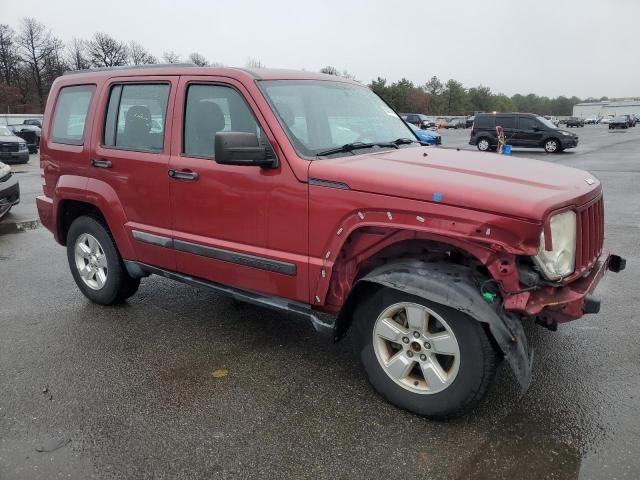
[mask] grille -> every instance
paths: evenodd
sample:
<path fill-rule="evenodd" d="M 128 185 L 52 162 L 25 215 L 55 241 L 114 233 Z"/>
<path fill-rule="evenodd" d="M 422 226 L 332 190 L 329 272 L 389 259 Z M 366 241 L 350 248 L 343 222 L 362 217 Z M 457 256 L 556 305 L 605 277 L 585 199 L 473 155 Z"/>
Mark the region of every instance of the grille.
<path fill-rule="evenodd" d="M 19 151 L 19 147 L 18 143 L 3 143 L 1 144 L 0 145 L 0 152 L 17 152 Z"/>
<path fill-rule="evenodd" d="M 577 237 L 576 260 L 576 272 L 579 273 L 592 267 L 595 261 L 599 256 L 603 248 L 604 232 L 604 213 L 603 200 L 602 196 L 595 201 L 577 211 Z"/>

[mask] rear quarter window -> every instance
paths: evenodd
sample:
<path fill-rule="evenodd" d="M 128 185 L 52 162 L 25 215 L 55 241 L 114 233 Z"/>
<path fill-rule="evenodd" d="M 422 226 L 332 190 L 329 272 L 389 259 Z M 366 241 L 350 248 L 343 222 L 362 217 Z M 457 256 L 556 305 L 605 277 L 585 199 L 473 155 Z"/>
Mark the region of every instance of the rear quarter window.
<path fill-rule="evenodd" d="M 81 85 L 77 86 L 63 87 L 58 95 L 54 111 L 52 126 L 51 141 L 58 143 L 76 145 L 83 145 L 88 112 L 95 89 L 95 85 Z"/>
<path fill-rule="evenodd" d="M 488 128 L 493 129 L 495 126 L 495 117 L 493 116 L 476 116 L 475 121 L 475 127 L 478 128 Z"/>
<path fill-rule="evenodd" d="M 507 115 L 503 116 L 496 116 L 495 120 L 495 124 L 501 126 L 506 129 L 515 129 L 516 127 L 516 117 L 512 115 Z"/>

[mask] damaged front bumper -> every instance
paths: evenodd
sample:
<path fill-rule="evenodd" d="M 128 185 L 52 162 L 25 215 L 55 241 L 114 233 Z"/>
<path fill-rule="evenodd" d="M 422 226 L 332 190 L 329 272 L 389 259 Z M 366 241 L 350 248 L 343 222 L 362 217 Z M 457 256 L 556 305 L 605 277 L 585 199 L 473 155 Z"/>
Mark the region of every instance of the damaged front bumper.
<path fill-rule="evenodd" d="M 618 272 L 622 271 L 626 266 L 626 260 L 605 250 L 601 254 L 588 274 L 562 287 L 547 286 L 534 290 L 511 295 L 505 299 L 504 308 L 509 311 L 531 317 L 536 317 L 544 324 L 551 325 L 578 319 L 588 313 L 599 313 L 599 301 L 591 296 L 597 285 L 607 270 Z"/>

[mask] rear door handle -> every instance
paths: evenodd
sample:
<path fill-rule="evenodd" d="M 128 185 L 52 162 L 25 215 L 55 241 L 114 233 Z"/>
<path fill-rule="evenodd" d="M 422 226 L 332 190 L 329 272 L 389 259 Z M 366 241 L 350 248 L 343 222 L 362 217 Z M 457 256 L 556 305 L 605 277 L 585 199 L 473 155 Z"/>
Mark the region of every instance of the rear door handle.
<path fill-rule="evenodd" d="M 196 181 L 199 177 L 198 173 L 191 171 L 181 171 L 170 169 L 168 172 L 169 177 L 180 180 L 185 180 Z"/>
<path fill-rule="evenodd" d="M 108 160 L 100 160 L 92 159 L 91 161 L 91 165 L 95 167 L 102 168 L 111 168 L 112 166 L 112 162 Z"/>

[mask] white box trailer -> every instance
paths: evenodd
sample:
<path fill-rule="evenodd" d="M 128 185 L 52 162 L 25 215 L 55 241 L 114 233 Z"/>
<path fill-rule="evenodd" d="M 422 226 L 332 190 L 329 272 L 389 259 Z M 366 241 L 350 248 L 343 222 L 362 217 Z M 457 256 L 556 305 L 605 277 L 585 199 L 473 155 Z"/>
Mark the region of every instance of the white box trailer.
<path fill-rule="evenodd" d="M 43 118 L 43 114 L 0 114 L 0 125 L 23 124 L 24 120 L 33 119 L 39 119 L 41 122 Z"/>
<path fill-rule="evenodd" d="M 640 99 L 624 99 L 626 100 L 591 102 L 585 102 L 574 105 L 573 110 L 573 116 L 584 119 L 593 116 L 600 118 L 609 115 L 622 115 L 626 114 L 631 115 L 640 115 Z"/>

